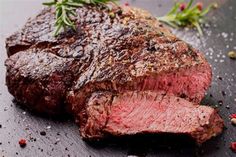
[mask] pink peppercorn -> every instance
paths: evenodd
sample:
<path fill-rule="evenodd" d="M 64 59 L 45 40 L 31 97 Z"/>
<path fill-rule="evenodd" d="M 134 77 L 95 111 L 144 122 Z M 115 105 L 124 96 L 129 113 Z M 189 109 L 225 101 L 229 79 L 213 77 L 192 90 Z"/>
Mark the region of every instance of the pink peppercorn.
<path fill-rule="evenodd" d="M 201 12 L 203 8 L 203 3 L 199 2 L 197 3 L 197 7 Z"/>
<path fill-rule="evenodd" d="M 236 118 L 236 114 L 231 114 L 230 117 L 231 119 Z"/>
<path fill-rule="evenodd" d="M 230 146 L 231 150 L 235 152 L 236 152 L 236 142 L 232 142 Z"/>
<path fill-rule="evenodd" d="M 26 145 L 26 140 L 24 139 L 20 139 L 19 142 L 20 147 L 24 148 Z"/>
<path fill-rule="evenodd" d="M 179 7 L 180 10 L 182 11 L 186 9 L 186 4 L 185 3 L 181 3 Z"/>
<path fill-rule="evenodd" d="M 129 3 L 127 2 L 123 5 L 128 6 L 129 6 Z"/>

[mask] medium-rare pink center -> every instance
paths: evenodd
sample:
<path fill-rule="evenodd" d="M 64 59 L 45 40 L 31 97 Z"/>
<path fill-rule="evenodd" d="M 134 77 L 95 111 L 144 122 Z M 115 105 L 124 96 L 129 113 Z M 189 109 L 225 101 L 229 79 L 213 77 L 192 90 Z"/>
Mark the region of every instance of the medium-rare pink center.
<path fill-rule="evenodd" d="M 197 68 L 193 68 L 179 71 L 179 72 L 161 75 L 156 77 L 152 76 L 153 77 L 147 77 L 144 81 L 142 86 L 142 90 L 167 91 L 165 92 L 169 93 L 174 94 L 174 95 L 188 98 L 194 102 L 199 103 L 202 99 L 204 96 L 205 92 L 209 85 L 211 81 L 211 70 L 206 70 L 207 68 L 211 68 L 207 65 L 202 67 L 200 68 L 202 69 Z"/>
<path fill-rule="evenodd" d="M 158 94 L 154 96 L 146 94 L 138 94 L 134 93 L 136 94 L 130 95 L 122 96 L 122 98 L 115 98 L 111 107 L 109 118 L 106 128 L 107 131 L 110 132 L 114 131 L 120 134 L 134 134 L 142 132 L 157 133 L 157 132 L 174 133 L 189 133 L 197 130 L 201 124 L 207 124 L 206 120 L 209 120 L 209 113 L 213 112 L 213 109 L 203 106 L 195 106 L 191 103 L 182 99 L 178 98 L 174 96 L 165 96 Z"/>

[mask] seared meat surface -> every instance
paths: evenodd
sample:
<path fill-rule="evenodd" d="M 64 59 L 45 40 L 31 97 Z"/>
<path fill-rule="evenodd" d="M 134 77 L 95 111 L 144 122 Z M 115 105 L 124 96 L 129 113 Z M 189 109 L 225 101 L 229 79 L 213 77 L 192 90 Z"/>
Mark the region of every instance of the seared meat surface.
<path fill-rule="evenodd" d="M 6 45 L 9 57 L 6 61 L 7 72 L 7 76 L 6 80 L 9 91 L 15 98 L 33 110 L 43 113 L 54 114 L 62 114 L 66 111 L 73 114 L 77 122 L 80 126 L 81 135 L 86 138 L 100 138 L 107 133 L 114 135 L 120 134 L 120 135 L 140 133 L 156 133 L 160 132 L 181 133 L 185 133 L 190 135 L 200 143 L 221 132 L 224 124 L 214 109 L 198 105 L 202 99 L 211 82 L 212 73 L 210 66 L 202 54 L 188 44 L 176 37 L 166 28 L 147 12 L 136 8 L 114 6 L 112 10 L 90 6 L 86 6 L 77 10 L 78 18 L 76 19 L 77 31 L 68 30 L 55 37 L 53 35 L 54 24 L 55 18 L 54 13 L 55 9 L 46 8 L 38 15 L 34 18 L 29 20 L 22 29 L 11 36 L 6 41 Z M 114 122 L 104 124 L 104 120 L 113 115 L 113 111 L 111 114 L 103 113 L 109 105 L 111 110 L 116 108 L 118 102 L 113 102 L 110 97 L 117 97 L 117 99 L 124 99 L 122 93 L 128 93 L 127 103 L 119 103 L 118 107 L 127 108 L 131 107 L 135 108 L 135 114 L 139 114 L 143 117 L 152 117 L 157 120 L 153 122 L 153 126 L 158 121 L 165 120 L 168 121 L 168 116 L 161 119 L 156 116 L 160 115 L 164 115 L 172 112 L 179 111 L 181 116 L 185 116 L 185 120 L 173 126 L 169 130 L 160 126 L 152 127 L 152 123 L 146 122 L 150 119 L 144 119 L 145 124 L 142 129 L 139 124 L 130 126 L 130 130 L 124 129 Z M 108 102 L 103 102 L 98 104 L 99 111 L 96 110 L 96 104 L 91 103 L 90 100 L 98 91 L 110 93 L 106 96 Z M 192 120 L 192 125 L 187 122 L 188 116 L 186 110 L 195 114 L 200 118 L 202 114 L 206 115 L 203 121 L 204 126 L 209 122 L 212 126 L 201 127 L 200 122 L 196 118 Z M 160 98 L 160 93 L 164 93 L 164 102 L 157 100 L 151 99 L 146 104 L 146 96 L 150 96 L 144 91 L 151 91 L 156 97 Z M 162 106 L 163 103 L 167 111 L 158 110 L 155 112 L 139 112 L 141 107 L 145 107 L 153 111 L 155 107 Z M 137 96 L 142 103 L 129 103 L 133 98 L 129 92 L 141 94 L 145 96 Z M 91 123 L 95 124 L 95 133 L 87 132 L 86 126 Z M 193 130 L 187 130 L 179 126 L 185 123 Z M 203 128 L 199 136 L 193 134 L 199 127 Z M 118 117 L 125 123 L 127 115 Z M 101 119 L 101 123 L 96 123 L 96 115 Z M 95 117 L 89 117 L 93 111 L 94 110 Z M 203 137 L 204 132 L 207 132 L 207 137 Z M 114 12 L 115 16 L 111 16 L 110 12 Z M 119 112 L 122 116 L 123 109 Z"/>
<path fill-rule="evenodd" d="M 8 67 L 8 73 L 6 79 L 7 86 L 12 95 L 14 95 L 17 100 L 30 108 L 39 112 L 50 114 L 60 114 L 65 112 L 66 107 L 65 102 L 66 94 L 68 89 L 71 85 L 73 80 L 73 73 L 70 71 L 73 69 L 67 69 L 73 66 L 73 59 L 62 58 L 43 50 L 30 49 L 24 52 L 22 51 L 14 55 L 7 59 L 6 64 Z"/>

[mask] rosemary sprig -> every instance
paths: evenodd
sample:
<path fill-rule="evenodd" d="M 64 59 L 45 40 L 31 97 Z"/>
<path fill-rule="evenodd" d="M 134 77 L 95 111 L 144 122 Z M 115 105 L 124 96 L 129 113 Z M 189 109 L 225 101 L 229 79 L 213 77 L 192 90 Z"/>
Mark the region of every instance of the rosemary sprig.
<path fill-rule="evenodd" d="M 186 5 L 185 3 L 181 2 L 175 3 L 175 4 L 168 14 L 162 17 L 159 17 L 158 19 L 163 22 L 175 28 L 182 27 L 191 26 L 196 27 L 200 35 L 203 35 L 203 32 L 201 27 L 200 24 L 204 22 L 204 16 L 217 4 L 212 4 L 210 5 L 205 9 L 202 8 L 202 3 L 198 3 L 195 5 L 193 5 L 194 0 L 190 0 L 188 4 Z"/>
<path fill-rule="evenodd" d="M 76 8 L 81 7 L 85 5 L 104 5 L 108 3 L 109 2 L 115 3 L 119 0 L 52 0 L 54 1 L 42 3 L 44 4 L 42 5 L 53 6 L 56 8 L 56 20 L 55 24 L 56 28 L 54 34 L 56 37 L 61 31 L 61 29 L 64 29 L 71 28 L 75 30 L 76 28 L 75 23 L 73 19 L 76 18 Z"/>

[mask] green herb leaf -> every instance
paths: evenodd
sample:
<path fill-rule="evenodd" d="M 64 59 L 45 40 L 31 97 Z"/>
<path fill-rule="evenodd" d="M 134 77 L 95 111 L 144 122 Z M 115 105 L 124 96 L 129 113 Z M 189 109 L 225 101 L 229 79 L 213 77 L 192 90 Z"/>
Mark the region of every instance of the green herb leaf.
<path fill-rule="evenodd" d="M 72 19 L 76 18 L 76 9 L 85 5 L 105 5 L 110 2 L 117 4 L 115 3 L 119 0 L 52 0 L 54 1 L 42 3 L 44 4 L 42 5 L 50 6 L 54 6 L 56 9 L 56 19 L 55 26 L 56 28 L 54 34 L 56 36 L 60 33 L 63 28 L 66 29 L 71 28 L 75 30 L 76 30 L 75 21 Z"/>
<path fill-rule="evenodd" d="M 209 6 L 205 9 L 202 9 L 202 4 L 199 3 L 193 6 L 193 4 L 194 0 L 190 0 L 186 7 L 184 2 L 183 4 L 183 1 L 176 3 L 175 4 L 167 15 L 157 18 L 158 20 L 167 24 L 174 28 L 181 27 L 191 26 L 196 27 L 200 35 L 203 35 L 202 29 L 200 25 L 204 20 L 203 20 L 205 15 L 213 8 L 214 4 L 213 4 Z"/>

